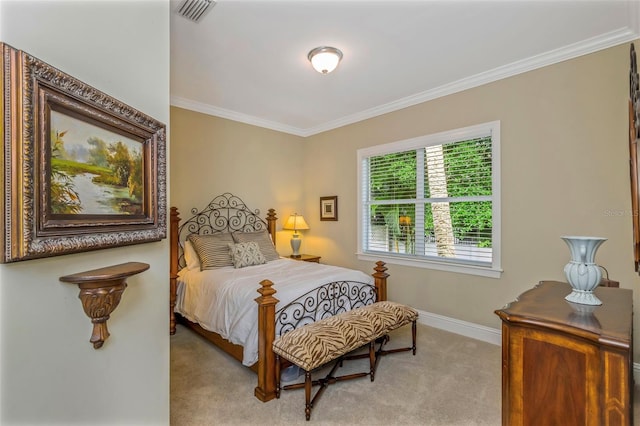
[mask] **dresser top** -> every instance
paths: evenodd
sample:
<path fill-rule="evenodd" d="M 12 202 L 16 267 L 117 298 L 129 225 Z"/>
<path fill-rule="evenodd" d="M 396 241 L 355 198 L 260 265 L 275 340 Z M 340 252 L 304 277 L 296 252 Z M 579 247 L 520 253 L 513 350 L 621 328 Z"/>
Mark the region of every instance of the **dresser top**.
<path fill-rule="evenodd" d="M 504 322 L 553 329 L 559 332 L 575 335 L 604 344 L 626 348 L 630 347 L 632 336 L 632 290 L 626 289 L 606 287 L 598 287 L 594 292 L 603 303 L 599 306 L 580 305 L 566 301 L 564 297 L 572 292 L 569 283 L 553 281 L 542 281 L 535 287 L 521 294 L 518 299 L 495 312 Z"/>

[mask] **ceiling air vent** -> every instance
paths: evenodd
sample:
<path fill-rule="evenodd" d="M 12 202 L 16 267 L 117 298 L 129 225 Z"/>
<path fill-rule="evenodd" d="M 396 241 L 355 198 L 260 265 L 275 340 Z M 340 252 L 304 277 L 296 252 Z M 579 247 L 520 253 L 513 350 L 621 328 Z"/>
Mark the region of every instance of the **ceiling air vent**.
<path fill-rule="evenodd" d="M 186 18 L 194 22 L 198 22 L 206 12 L 214 6 L 216 2 L 212 0 L 184 0 L 180 5 L 177 10 L 177 14 Z"/>

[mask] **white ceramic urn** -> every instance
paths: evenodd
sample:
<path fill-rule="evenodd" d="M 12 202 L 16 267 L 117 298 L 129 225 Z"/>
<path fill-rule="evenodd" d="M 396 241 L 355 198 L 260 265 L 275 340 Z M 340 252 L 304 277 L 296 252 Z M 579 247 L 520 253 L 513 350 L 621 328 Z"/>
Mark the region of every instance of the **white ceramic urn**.
<path fill-rule="evenodd" d="M 594 291 L 600 283 L 602 276 L 601 268 L 594 261 L 596 252 L 600 245 L 606 241 L 607 238 L 583 236 L 563 236 L 562 238 L 569 247 L 571 252 L 571 260 L 565 265 L 564 270 L 567 280 L 574 291 L 564 298 L 571 302 L 588 305 L 600 305 L 603 303 L 595 296 Z"/>

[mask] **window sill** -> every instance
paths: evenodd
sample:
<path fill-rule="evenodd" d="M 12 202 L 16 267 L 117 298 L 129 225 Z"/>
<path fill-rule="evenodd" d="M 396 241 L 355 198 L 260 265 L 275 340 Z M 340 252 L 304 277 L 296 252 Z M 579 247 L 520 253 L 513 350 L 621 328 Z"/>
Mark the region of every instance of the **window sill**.
<path fill-rule="evenodd" d="M 383 260 L 385 263 L 429 269 L 480 276 L 491 278 L 501 278 L 503 270 L 498 268 L 480 267 L 480 266 L 456 264 L 419 259 L 410 259 L 380 254 L 357 253 L 358 260 L 374 261 Z"/>

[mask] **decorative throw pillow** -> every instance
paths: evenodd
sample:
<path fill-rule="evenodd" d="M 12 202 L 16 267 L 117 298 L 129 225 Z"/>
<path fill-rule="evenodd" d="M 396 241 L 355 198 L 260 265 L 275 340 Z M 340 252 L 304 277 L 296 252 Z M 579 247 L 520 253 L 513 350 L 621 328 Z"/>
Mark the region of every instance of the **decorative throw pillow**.
<path fill-rule="evenodd" d="M 256 242 L 248 242 L 246 243 L 228 244 L 229 249 L 233 263 L 234 268 L 241 268 L 249 266 L 258 265 L 266 263 L 266 260 L 259 247 Z"/>
<path fill-rule="evenodd" d="M 185 266 L 187 270 L 191 270 L 200 269 L 200 261 L 198 256 L 191 242 L 187 240 L 184 243 L 183 252 L 184 254 Z"/>
<path fill-rule="evenodd" d="M 221 234 L 201 235 L 192 234 L 187 239 L 192 243 L 200 261 L 200 270 L 213 269 L 226 266 L 234 266 L 229 253 L 228 244 L 234 242 L 230 233 L 219 233 Z"/>
<path fill-rule="evenodd" d="M 261 231 L 257 232 L 234 232 L 233 237 L 236 243 L 257 242 L 260 250 L 267 261 L 271 261 L 279 259 L 280 256 L 274 247 L 273 242 L 267 231 Z"/>

